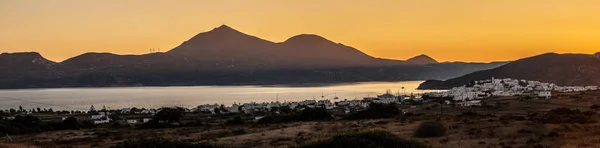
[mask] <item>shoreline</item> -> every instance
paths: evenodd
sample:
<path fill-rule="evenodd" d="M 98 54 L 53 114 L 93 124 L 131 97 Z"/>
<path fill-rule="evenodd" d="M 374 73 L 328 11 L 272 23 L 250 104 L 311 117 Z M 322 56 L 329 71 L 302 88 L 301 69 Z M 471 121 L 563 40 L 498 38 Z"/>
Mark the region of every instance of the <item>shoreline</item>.
<path fill-rule="evenodd" d="M 423 82 L 426 80 L 407 80 L 403 81 L 367 81 L 345 82 L 337 82 L 315 83 L 303 83 L 299 84 L 295 83 L 249 83 L 241 84 L 243 83 L 235 84 L 218 84 L 196 85 L 176 85 L 178 84 L 172 85 L 125 85 L 103 86 L 67 86 L 61 87 L 63 86 L 53 87 L 38 87 L 16 88 L 0 88 L 0 91 L 21 90 L 32 90 L 55 89 L 87 89 L 110 88 L 141 88 L 164 87 L 207 87 L 230 86 L 245 86 L 268 87 L 318 87 L 335 86 L 356 84 L 365 83 L 388 83 L 411 82 Z"/>

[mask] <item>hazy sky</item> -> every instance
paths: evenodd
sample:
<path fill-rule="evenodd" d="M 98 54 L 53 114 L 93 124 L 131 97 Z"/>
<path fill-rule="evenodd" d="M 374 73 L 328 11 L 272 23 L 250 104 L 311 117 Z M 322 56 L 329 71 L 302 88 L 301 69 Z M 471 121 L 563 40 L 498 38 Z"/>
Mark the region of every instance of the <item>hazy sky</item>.
<path fill-rule="evenodd" d="M 222 24 L 226 24 L 245 33 L 276 42 L 281 42 L 292 36 L 303 33 L 317 34 L 336 42 L 355 47 L 372 56 L 397 59 L 404 59 L 420 54 L 427 54 L 440 61 L 480 61 L 511 60 L 547 52 L 595 53 L 600 50 L 600 1 L 596 0 L 0 0 L 0 52 L 37 51 L 49 59 L 58 61 L 87 52 L 111 52 L 121 54 L 137 54 L 146 53 L 151 48 L 160 48 L 162 52 L 171 49 L 198 33 L 208 31 Z"/>

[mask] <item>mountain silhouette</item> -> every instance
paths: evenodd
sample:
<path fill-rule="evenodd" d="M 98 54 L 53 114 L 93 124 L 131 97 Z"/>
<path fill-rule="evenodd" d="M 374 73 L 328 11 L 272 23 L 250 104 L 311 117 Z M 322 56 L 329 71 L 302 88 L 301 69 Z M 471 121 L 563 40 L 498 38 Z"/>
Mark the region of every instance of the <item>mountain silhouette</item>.
<path fill-rule="evenodd" d="M 302 34 L 290 38 L 283 42 L 282 42 L 279 50 L 285 52 L 281 54 L 290 62 L 295 63 L 301 62 L 307 65 L 340 66 L 374 66 L 389 65 L 393 63 L 397 65 L 400 64 L 404 64 L 400 61 L 392 60 L 385 60 L 372 57 L 352 47 L 331 41 L 321 36 L 310 34 Z"/>
<path fill-rule="evenodd" d="M 49 78 L 53 77 L 56 73 L 52 70 L 57 66 L 57 63 L 49 60 L 43 57 L 37 52 L 25 52 L 23 53 L 4 53 L 0 54 L 0 82 L 9 82 L 16 81 L 25 80 L 29 78 Z"/>
<path fill-rule="evenodd" d="M 174 54 L 184 56 L 188 58 L 199 59 L 205 61 L 217 62 L 232 61 L 247 62 L 251 60 L 259 60 L 267 58 L 270 54 L 275 53 L 275 43 L 245 34 L 230 27 L 225 25 L 223 25 L 210 31 L 198 34 L 166 53 L 169 54 Z"/>
<path fill-rule="evenodd" d="M 109 53 L 85 53 L 57 63 L 45 59 L 37 53 L 8 53 L 0 55 L 0 76 L 4 76 L 0 81 L 0 88 L 74 87 L 138 86 L 205 85 L 277 84 L 320 83 L 415 80 L 432 79 L 445 79 L 462 75 L 479 70 L 497 67 L 505 63 L 435 63 L 423 56 L 410 61 L 420 61 L 413 64 L 399 60 L 381 59 L 370 56 L 352 47 L 337 43 L 323 37 L 311 34 L 303 34 L 294 36 L 283 42 L 276 43 L 243 33 L 228 26 L 223 25 L 209 31 L 198 34 L 174 48 L 164 53 L 151 53 L 139 55 L 120 55 Z M 430 64 L 424 66 L 422 61 Z"/>
<path fill-rule="evenodd" d="M 285 41 L 280 43 L 276 43 L 243 33 L 225 25 L 223 25 L 210 31 L 199 34 L 186 41 L 177 47 L 167 52 L 169 54 L 176 54 L 203 61 L 239 67 L 253 67 L 257 68 L 278 67 L 304 67 L 308 68 L 323 67 L 341 67 L 364 66 L 378 66 L 392 62 L 399 64 L 399 61 L 387 60 L 378 59 L 365 54 L 358 50 L 351 47 L 335 43 L 327 39 L 317 35 L 303 34 L 292 37 Z M 257 67 L 251 65 L 262 65 Z"/>
<path fill-rule="evenodd" d="M 31 70 L 36 70 L 49 69 L 55 66 L 57 63 L 49 60 L 41 56 L 39 53 L 35 52 L 27 52 L 23 53 L 4 53 L 0 54 L 0 68 L 6 69 L 10 71 L 19 70 L 26 70 L 24 71 Z"/>
<path fill-rule="evenodd" d="M 420 86 L 421 89 L 446 89 L 464 85 L 473 81 L 495 78 L 507 78 L 533 80 L 553 83 L 564 86 L 575 86 L 600 85 L 600 62 L 600 58 L 597 58 L 592 55 L 582 54 L 565 54 L 547 53 L 531 57 L 521 59 L 493 69 L 478 71 L 459 77 L 443 81 L 429 81 Z"/>
<path fill-rule="evenodd" d="M 422 54 L 417 56 L 406 60 L 407 63 L 412 64 L 417 64 L 421 65 L 428 64 L 434 64 L 439 62 L 430 57 L 426 55 Z"/>

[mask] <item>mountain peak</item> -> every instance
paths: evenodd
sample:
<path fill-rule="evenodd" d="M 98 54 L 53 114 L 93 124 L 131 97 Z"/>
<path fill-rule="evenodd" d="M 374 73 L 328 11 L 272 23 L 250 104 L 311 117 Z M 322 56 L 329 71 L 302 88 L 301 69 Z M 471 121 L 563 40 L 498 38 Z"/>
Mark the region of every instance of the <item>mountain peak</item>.
<path fill-rule="evenodd" d="M 414 64 L 420 64 L 418 65 L 427 64 L 432 64 L 437 63 L 439 62 L 430 57 L 424 54 L 422 54 L 417 56 L 416 56 L 412 58 L 406 60 L 407 63 Z"/>
<path fill-rule="evenodd" d="M 269 45 L 275 43 L 265 40 L 261 39 L 257 37 L 246 34 L 231 27 L 224 24 L 207 32 L 202 32 L 196 35 L 188 40 L 184 42 L 180 45 L 169 51 L 166 53 L 172 54 L 176 54 L 197 55 L 202 54 L 207 57 L 203 58 L 214 58 L 223 55 L 229 56 L 239 54 L 240 56 L 250 53 L 240 53 L 240 51 L 248 51 L 246 52 L 255 51 L 258 49 L 270 49 Z"/>
<path fill-rule="evenodd" d="M 214 29 L 218 29 L 223 30 L 225 29 L 234 30 L 236 30 L 224 24 L 222 24 L 222 25 Z"/>
<path fill-rule="evenodd" d="M 290 38 L 285 41 L 284 42 L 284 43 L 301 44 L 318 44 L 327 43 L 331 43 L 335 44 L 335 43 L 321 36 L 313 34 L 299 34 L 301 35 L 297 35 Z"/>
<path fill-rule="evenodd" d="M 224 24 L 220 26 L 216 28 L 215 28 L 209 32 L 214 32 L 229 33 L 241 33 L 241 32 L 231 27 Z"/>

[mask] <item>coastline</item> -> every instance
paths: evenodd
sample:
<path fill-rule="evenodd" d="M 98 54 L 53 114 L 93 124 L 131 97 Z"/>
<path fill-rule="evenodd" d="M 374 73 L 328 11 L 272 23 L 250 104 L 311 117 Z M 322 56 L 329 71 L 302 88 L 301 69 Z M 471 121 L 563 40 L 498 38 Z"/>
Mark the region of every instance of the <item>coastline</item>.
<path fill-rule="evenodd" d="M 88 88 L 92 89 L 97 88 L 117 88 L 148 87 L 181 87 L 204 86 L 246 86 L 269 87 L 319 87 L 334 86 L 355 84 L 366 83 L 383 83 L 406 82 L 416 82 L 420 81 L 424 82 L 426 80 L 403 80 L 401 81 L 350 81 L 330 82 L 308 83 L 277 83 L 273 82 L 269 83 L 270 82 L 262 83 L 261 82 L 255 83 L 238 83 L 206 84 L 183 84 L 161 85 L 144 85 L 140 84 L 126 85 L 121 85 L 99 86 L 65 86 L 43 87 L 27 87 L 5 88 L 0 88 L 0 91 L 7 90 L 25 90 L 48 89 L 83 89 Z"/>

